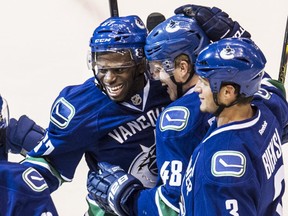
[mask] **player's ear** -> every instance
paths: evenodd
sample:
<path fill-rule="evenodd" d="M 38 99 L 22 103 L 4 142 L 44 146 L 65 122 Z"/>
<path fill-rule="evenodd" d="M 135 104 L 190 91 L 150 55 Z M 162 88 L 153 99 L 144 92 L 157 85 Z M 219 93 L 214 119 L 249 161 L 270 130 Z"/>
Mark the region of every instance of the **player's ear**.
<path fill-rule="evenodd" d="M 183 77 L 187 76 L 188 73 L 190 73 L 190 69 L 189 64 L 187 61 L 183 60 L 182 60 L 179 65 L 181 73 L 182 78 Z"/>
<path fill-rule="evenodd" d="M 220 92 L 221 98 L 221 102 L 225 103 L 223 104 L 228 104 L 235 100 L 237 96 L 237 91 L 233 85 L 228 85 L 230 84 L 222 86 Z"/>

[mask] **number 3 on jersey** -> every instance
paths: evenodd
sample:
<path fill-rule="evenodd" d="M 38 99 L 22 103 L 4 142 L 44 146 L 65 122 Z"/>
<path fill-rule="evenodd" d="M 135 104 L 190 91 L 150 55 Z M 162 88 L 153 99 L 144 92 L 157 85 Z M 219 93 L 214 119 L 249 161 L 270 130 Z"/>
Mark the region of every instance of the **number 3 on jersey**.
<path fill-rule="evenodd" d="M 162 166 L 160 172 L 161 177 L 164 184 L 168 184 L 171 186 L 181 186 L 182 178 L 182 174 L 181 174 L 183 167 L 182 162 L 177 160 L 172 160 L 174 161 L 165 161 Z"/>
<path fill-rule="evenodd" d="M 228 199 L 230 200 L 226 200 L 225 205 L 226 205 L 226 209 L 229 210 L 230 210 L 229 213 L 234 216 L 239 216 L 238 211 L 238 203 L 236 199 Z"/>

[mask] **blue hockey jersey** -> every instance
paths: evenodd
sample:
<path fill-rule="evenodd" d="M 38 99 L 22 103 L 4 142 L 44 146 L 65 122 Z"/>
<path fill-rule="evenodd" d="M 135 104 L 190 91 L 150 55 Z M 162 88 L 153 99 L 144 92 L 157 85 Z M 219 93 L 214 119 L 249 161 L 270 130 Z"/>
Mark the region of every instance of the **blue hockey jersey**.
<path fill-rule="evenodd" d="M 50 123 L 44 138 L 29 154 L 23 163 L 33 167 L 39 171 L 46 181 L 51 191 L 55 190 L 61 185 L 62 181 L 71 181 L 74 175 L 76 169 L 83 155 L 85 154 L 87 164 L 92 171 L 96 169 L 97 162 L 104 161 L 121 166 L 124 170 L 133 175 L 141 181 L 145 187 L 151 188 L 156 185 L 157 175 L 157 171 L 155 149 L 155 134 L 156 120 L 164 108 L 171 102 L 166 88 L 162 86 L 160 81 L 153 81 L 147 80 L 144 90 L 131 97 L 131 100 L 120 103 L 115 103 L 104 93 L 100 89 L 96 87 L 94 78 L 91 78 L 81 85 L 69 86 L 63 89 L 53 104 L 51 111 Z"/>
<path fill-rule="evenodd" d="M 212 116 L 206 113 L 202 113 L 199 108 L 200 102 L 198 94 L 194 92 L 194 88 L 192 88 L 183 96 L 172 103 L 162 112 L 156 127 L 156 139 L 157 165 L 159 169 L 159 175 L 156 188 L 148 189 L 141 191 L 136 202 L 134 207 L 135 211 L 135 215 L 178 215 L 180 211 L 179 208 L 179 202 L 182 179 L 189 161 L 191 155 L 195 148 L 203 138 L 209 127 L 209 121 Z"/>
<path fill-rule="evenodd" d="M 234 122 L 224 125 L 217 128 L 216 123 L 212 125 L 204 139 L 201 143 L 195 150 L 191 158 L 182 184 L 181 195 L 181 215 L 201 216 L 236 215 L 258 215 L 264 216 L 281 215 L 282 209 L 282 203 L 281 198 L 284 192 L 284 169 L 281 146 L 281 138 L 283 129 L 288 121 L 288 116 L 287 114 L 288 106 L 286 101 L 277 89 L 264 80 L 262 88 L 255 96 L 252 104 L 257 113 L 251 118 L 243 121 Z"/>
<path fill-rule="evenodd" d="M 1 161 L 0 164 L 1 168 L 0 187 L 0 216 L 21 216 L 25 215 L 33 216 L 44 215 L 57 216 L 58 214 L 56 210 L 52 200 L 50 196 L 50 191 L 47 184 L 40 174 L 34 169 L 30 167 L 27 167 L 21 164 L 4 161 Z"/>

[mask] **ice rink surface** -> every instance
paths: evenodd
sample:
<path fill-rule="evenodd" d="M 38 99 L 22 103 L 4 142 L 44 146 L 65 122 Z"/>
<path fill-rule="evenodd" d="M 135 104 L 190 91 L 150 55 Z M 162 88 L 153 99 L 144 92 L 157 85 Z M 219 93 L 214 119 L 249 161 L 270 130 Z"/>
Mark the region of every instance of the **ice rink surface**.
<path fill-rule="evenodd" d="M 1 77 L 0 94 L 7 99 L 10 109 L 11 117 L 19 118 L 22 114 L 26 114 L 43 127 L 48 126 L 50 107 L 61 89 L 67 85 L 80 84 L 93 74 L 87 69 L 86 58 L 89 41 L 94 29 L 100 22 L 109 17 L 108 0 L 52 0 L 48 1 L 30 0 L 26 1 L 6 0 L 1 0 L 0 15 L 0 73 Z M 266 70 L 274 78 L 278 78 L 278 74 L 286 19 L 288 12 L 288 0 L 268 1 L 259 0 L 224 0 L 220 1 L 198 0 L 191 1 L 183 0 L 174 1 L 160 0 L 147 0 L 143 1 L 127 0 L 118 0 L 120 15 L 139 15 L 145 22 L 148 15 L 152 12 L 161 12 L 167 17 L 171 16 L 176 7 L 190 3 L 208 6 L 217 6 L 225 11 L 251 33 L 254 40 L 263 51 L 268 61 Z M 87 209 L 85 200 L 86 192 L 86 183 L 87 167 L 83 159 L 78 167 L 73 182 L 64 184 L 60 189 L 53 194 L 54 201 L 61 216 L 82 216 Z M 288 179 L 288 145 L 283 148 L 285 163 L 286 179 Z M 284 198 L 284 216 L 288 216 L 288 191 Z M 10 154 L 10 160 L 17 161 L 22 158 Z M 287 80 L 285 85 L 287 90 Z"/>

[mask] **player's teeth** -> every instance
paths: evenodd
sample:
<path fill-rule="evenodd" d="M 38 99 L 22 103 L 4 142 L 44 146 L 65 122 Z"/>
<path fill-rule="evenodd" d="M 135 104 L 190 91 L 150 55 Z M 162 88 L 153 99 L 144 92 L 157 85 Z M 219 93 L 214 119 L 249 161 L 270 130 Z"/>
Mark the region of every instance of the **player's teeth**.
<path fill-rule="evenodd" d="M 120 90 L 118 89 L 122 88 L 122 85 L 118 85 L 120 86 L 110 87 L 109 88 L 110 90 L 115 91 Z"/>

